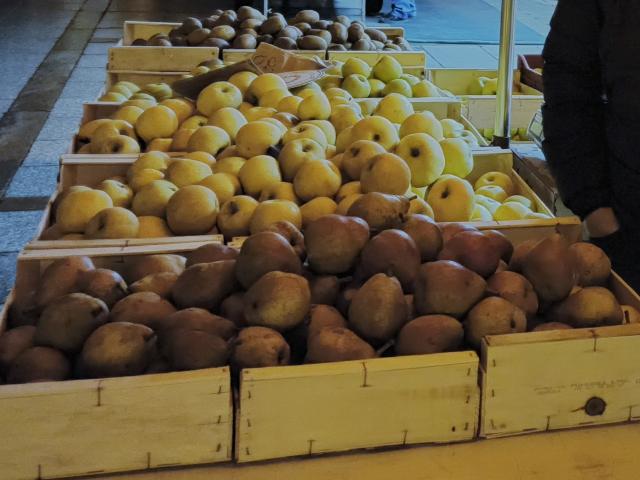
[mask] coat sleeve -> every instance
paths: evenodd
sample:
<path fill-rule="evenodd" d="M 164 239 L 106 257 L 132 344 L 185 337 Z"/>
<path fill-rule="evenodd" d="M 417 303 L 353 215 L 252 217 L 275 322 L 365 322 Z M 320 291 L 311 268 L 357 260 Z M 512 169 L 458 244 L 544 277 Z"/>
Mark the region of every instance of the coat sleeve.
<path fill-rule="evenodd" d="M 543 77 L 544 87 L 543 126 L 545 139 L 543 149 L 550 169 L 555 178 L 559 192 L 565 204 L 576 214 L 583 218 L 596 209 L 610 205 L 610 190 L 608 178 L 608 152 L 604 121 L 604 92 L 599 54 L 599 41 L 602 21 L 598 0 L 559 0 L 551 22 L 551 29 L 546 41 L 543 53 L 544 61 Z"/>

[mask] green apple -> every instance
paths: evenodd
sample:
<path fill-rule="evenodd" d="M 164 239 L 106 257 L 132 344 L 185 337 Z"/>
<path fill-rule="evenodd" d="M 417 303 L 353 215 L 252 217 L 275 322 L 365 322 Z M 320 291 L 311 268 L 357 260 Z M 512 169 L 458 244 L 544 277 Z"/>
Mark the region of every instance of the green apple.
<path fill-rule="evenodd" d="M 342 76 L 345 78 L 353 74 L 357 74 L 362 75 L 367 78 L 371 75 L 371 67 L 364 61 L 358 58 L 354 57 L 350 57 L 344 64 L 342 67 Z"/>
<path fill-rule="evenodd" d="M 378 97 L 383 96 L 383 91 L 385 87 L 385 83 L 380 80 L 372 78 L 368 80 L 370 85 L 370 97 Z"/>
<path fill-rule="evenodd" d="M 371 87 L 367 79 L 364 75 L 358 74 L 351 74 L 344 79 L 342 83 L 341 88 L 345 90 L 355 98 L 368 98 L 371 91 Z"/>
<path fill-rule="evenodd" d="M 386 84 L 386 85 L 382 92 L 385 96 L 391 93 L 397 93 L 409 98 L 413 96 L 412 93 L 412 89 L 408 82 L 402 79 L 395 79 Z"/>
<path fill-rule="evenodd" d="M 374 66 L 372 71 L 374 77 L 387 83 L 393 80 L 400 78 L 403 73 L 402 67 L 396 59 L 390 55 L 383 55 L 380 59 Z"/>
<path fill-rule="evenodd" d="M 417 98 L 430 97 L 437 97 L 441 96 L 439 89 L 432 83 L 427 80 L 422 80 L 412 86 L 412 90 L 413 96 Z"/>

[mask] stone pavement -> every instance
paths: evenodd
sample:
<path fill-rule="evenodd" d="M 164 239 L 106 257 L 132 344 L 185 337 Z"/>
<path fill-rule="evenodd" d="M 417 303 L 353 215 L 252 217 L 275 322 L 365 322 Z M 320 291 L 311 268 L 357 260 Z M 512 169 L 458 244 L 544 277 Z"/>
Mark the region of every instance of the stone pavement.
<path fill-rule="evenodd" d="M 178 21 L 188 14 L 207 14 L 212 8 L 211 0 L 184 0 L 177 2 L 153 0 L 22 0 L 18 2 L 0 2 L 0 71 L 5 79 L 0 95 L 0 229 L 3 233 L 0 239 L 0 304 L 14 283 L 15 260 L 19 251 L 33 236 L 48 199 L 56 188 L 59 156 L 66 152 L 82 114 L 82 103 L 95 100 L 104 85 L 108 50 L 122 35 L 121 28 L 124 20 Z M 497 69 L 498 46 L 492 45 L 415 44 L 428 53 L 428 66 L 438 68 Z M 526 5 L 518 19 L 543 35 L 546 28 L 538 17 L 551 14 L 551 9 L 532 8 L 532 4 L 551 4 L 550 0 L 519 1 Z M 542 46 L 518 46 L 516 53 L 538 53 Z M 215 8 L 232 8 L 232 2 L 216 1 Z M 501 0 L 484 0 L 489 3 L 499 4 Z"/>

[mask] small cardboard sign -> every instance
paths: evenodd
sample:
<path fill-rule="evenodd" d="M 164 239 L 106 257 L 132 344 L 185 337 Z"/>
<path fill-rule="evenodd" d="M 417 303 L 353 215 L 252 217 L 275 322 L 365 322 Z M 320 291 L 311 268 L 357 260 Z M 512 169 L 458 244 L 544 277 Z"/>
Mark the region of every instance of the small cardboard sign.
<path fill-rule="evenodd" d="M 200 92 L 213 82 L 228 80 L 233 74 L 243 71 L 250 71 L 257 74 L 274 73 L 282 77 L 289 89 L 301 86 L 322 78 L 331 64 L 324 61 L 317 57 L 313 58 L 304 57 L 297 55 L 292 51 L 284 50 L 267 43 L 261 43 L 249 59 L 200 75 L 191 78 L 178 80 L 172 84 L 173 91 L 183 96 L 195 100 Z"/>

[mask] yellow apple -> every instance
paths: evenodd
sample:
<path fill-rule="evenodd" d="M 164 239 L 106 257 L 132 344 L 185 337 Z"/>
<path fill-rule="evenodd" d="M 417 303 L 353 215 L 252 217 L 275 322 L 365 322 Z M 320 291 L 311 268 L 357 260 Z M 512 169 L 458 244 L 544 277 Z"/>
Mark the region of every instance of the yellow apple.
<path fill-rule="evenodd" d="M 156 180 L 164 179 L 164 173 L 158 170 L 147 168 L 135 170 L 128 172 L 128 177 L 129 185 L 134 192 L 137 192 L 141 189 L 146 185 Z"/>
<path fill-rule="evenodd" d="M 354 202 L 364 194 L 360 193 L 354 193 L 344 198 L 339 202 L 335 213 L 339 215 L 347 215 L 349 209 Z"/>
<path fill-rule="evenodd" d="M 138 136 L 148 143 L 155 138 L 167 138 L 172 136 L 178 128 L 178 118 L 173 110 L 163 105 L 156 105 L 145 110 L 138 118 L 135 127 Z"/>
<path fill-rule="evenodd" d="M 397 93 L 391 93 L 380 100 L 373 114 L 384 117 L 393 123 L 401 123 L 409 116 L 414 113 L 412 105 L 406 97 Z"/>
<path fill-rule="evenodd" d="M 152 169 L 164 172 L 168 167 L 170 157 L 165 152 L 155 151 L 147 152 L 139 156 L 137 160 L 133 162 L 128 171 L 128 175 L 138 170 L 147 169 Z"/>
<path fill-rule="evenodd" d="M 268 185 L 282 181 L 280 171 L 276 159 L 268 155 L 258 155 L 248 159 L 240 169 L 238 177 L 245 193 L 254 197 L 258 197 L 263 189 L 267 187 Z"/>
<path fill-rule="evenodd" d="M 329 145 L 324 131 L 319 126 L 308 123 L 301 123 L 288 129 L 282 138 L 282 143 L 285 145 L 297 139 L 309 139 L 313 140 L 319 144 L 325 149 Z"/>
<path fill-rule="evenodd" d="M 474 204 L 474 194 L 473 189 L 470 183 L 463 179 L 449 175 L 442 177 L 433 184 L 429 190 L 427 197 L 427 202 L 432 208 L 434 212 L 434 219 L 438 222 L 462 222 L 469 221 L 473 212 Z"/>
<path fill-rule="evenodd" d="M 375 98 L 383 96 L 383 91 L 385 87 L 385 83 L 377 79 L 372 78 L 368 79 L 370 89 L 369 98 Z"/>
<path fill-rule="evenodd" d="M 411 172 L 407 164 L 402 158 L 395 154 L 391 153 L 383 153 L 370 158 L 364 165 L 362 169 L 360 179 L 362 191 L 365 193 L 376 192 L 398 195 L 404 194 L 410 188 Z"/>
<path fill-rule="evenodd" d="M 299 207 L 293 202 L 286 200 L 268 200 L 259 204 L 254 211 L 250 223 L 250 232 L 252 235 L 265 230 L 274 223 L 281 221 L 287 221 L 291 223 L 299 229 L 302 227 L 302 219 Z"/>
<path fill-rule="evenodd" d="M 336 194 L 335 199 L 338 203 L 348 196 L 358 193 L 362 193 L 362 190 L 360 181 L 352 181 L 342 185 Z"/>
<path fill-rule="evenodd" d="M 338 133 L 336 141 L 336 153 L 341 153 L 345 151 L 349 146 L 352 142 L 352 136 L 353 126 L 350 126 Z"/>
<path fill-rule="evenodd" d="M 113 121 L 110 119 L 97 119 L 88 122 L 82 125 L 79 130 L 77 135 L 80 142 L 91 142 L 93 134 L 99 127 L 103 125 L 109 124 Z"/>
<path fill-rule="evenodd" d="M 140 153 L 140 146 L 136 140 L 126 135 L 116 135 L 105 138 L 101 141 L 91 142 L 91 153 L 96 154 L 111 154 L 116 155 L 123 154 Z"/>
<path fill-rule="evenodd" d="M 283 123 L 272 117 L 268 118 L 264 118 L 259 121 L 270 123 L 276 126 L 280 131 L 281 136 L 283 136 L 287 130 L 287 126 L 286 128 Z"/>
<path fill-rule="evenodd" d="M 177 152 L 183 152 L 187 150 L 188 146 L 188 142 L 191 136 L 196 130 L 194 129 L 187 129 L 179 128 L 173 136 L 170 151 Z"/>
<path fill-rule="evenodd" d="M 330 160 L 339 168 L 340 168 L 341 164 L 341 154 L 337 154 L 335 145 L 328 145 L 325 151 L 325 157 Z"/>
<path fill-rule="evenodd" d="M 411 214 L 420 214 L 428 216 L 431 218 L 434 218 L 434 213 L 431 207 L 423 198 L 419 197 L 415 197 L 410 200 L 409 208 L 408 213 Z"/>
<path fill-rule="evenodd" d="M 248 122 L 250 122 L 273 117 L 277 112 L 277 110 L 273 108 L 263 107 L 253 107 L 243 113 Z"/>
<path fill-rule="evenodd" d="M 111 92 L 111 91 L 99 97 L 98 101 L 101 102 L 108 102 L 119 103 L 123 102 L 127 100 L 127 96 L 117 92 Z"/>
<path fill-rule="evenodd" d="M 342 75 L 326 75 L 318 80 L 318 85 L 325 91 L 329 89 L 335 88 L 339 88 L 342 82 Z"/>
<path fill-rule="evenodd" d="M 166 207 L 170 198 L 178 191 L 178 187 L 166 180 L 154 180 L 146 185 L 137 192 L 133 198 L 132 207 L 132 211 L 138 216 L 147 216 L 164 217 L 166 212 Z"/>
<path fill-rule="evenodd" d="M 497 185 L 501 187 L 506 192 L 508 196 L 514 195 L 515 189 L 513 182 L 509 175 L 502 172 L 496 171 L 491 171 L 493 172 L 488 172 L 479 177 L 474 186 L 476 190 L 484 186 L 493 185 Z"/>
<path fill-rule="evenodd" d="M 228 239 L 238 236 L 248 236 L 250 233 L 250 224 L 253 214 L 259 203 L 254 198 L 244 195 L 239 195 L 233 197 L 223 204 L 217 219 L 217 226 L 221 233 Z"/>
<path fill-rule="evenodd" d="M 360 140 L 367 140 L 375 142 L 381 145 L 385 150 L 390 151 L 399 143 L 399 138 L 398 133 L 395 127 L 386 117 L 376 116 L 367 117 L 361 120 L 353 126 L 350 135 L 350 141 L 353 142 Z"/>
<path fill-rule="evenodd" d="M 209 116 L 218 109 L 226 107 L 237 108 L 242 102 L 242 93 L 236 86 L 229 82 L 225 81 L 219 81 L 211 84 L 206 87 L 199 93 L 196 104 L 198 110 L 202 115 Z"/>
<path fill-rule="evenodd" d="M 313 198 L 325 196 L 332 197 L 336 194 L 341 185 L 341 174 L 337 167 L 331 162 L 327 160 L 309 160 L 301 165 L 296 174 L 293 182 L 296 195 L 302 202 L 307 202 Z"/>
<path fill-rule="evenodd" d="M 451 174 L 464 179 L 473 169 L 474 161 L 471 149 L 467 143 L 460 138 L 446 138 L 440 142 L 445 159 L 444 174 Z"/>
<path fill-rule="evenodd" d="M 292 181 L 301 165 L 307 161 L 312 160 L 321 160 L 325 158 L 325 150 L 323 146 L 311 138 L 298 138 L 285 143 L 278 157 L 278 160 L 283 177 L 287 181 Z"/>
<path fill-rule="evenodd" d="M 411 194 L 407 193 L 408 196 L 415 195 L 419 197 L 420 198 L 426 198 L 426 196 L 428 188 L 427 186 L 423 187 L 419 187 L 411 186 L 410 190 Z"/>
<path fill-rule="evenodd" d="M 237 157 L 241 155 L 239 155 L 237 145 L 229 145 L 231 146 L 227 147 L 217 154 L 215 158 L 218 161 L 228 157 Z"/>
<path fill-rule="evenodd" d="M 300 120 L 293 114 L 285 112 L 277 112 L 272 118 L 279 121 L 281 123 L 288 129 L 298 124 Z"/>
<path fill-rule="evenodd" d="M 279 128 L 272 124 L 266 122 L 257 121 L 250 122 L 240 128 L 236 135 L 236 142 L 238 149 L 238 153 L 245 158 L 250 158 L 258 155 L 262 155 L 266 153 L 270 146 L 274 146 L 279 142 L 282 136 Z"/>
<path fill-rule="evenodd" d="M 170 228 L 175 235 L 200 235 L 205 234 L 210 231 L 215 226 L 219 207 L 218 200 L 214 192 L 207 188 L 200 185 L 189 185 L 178 190 L 170 199 L 167 205 L 166 211 L 167 221 Z"/>
<path fill-rule="evenodd" d="M 382 55 L 378 61 L 373 67 L 372 72 L 374 77 L 386 83 L 387 83 L 402 76 L 403 72 L 402 66 L 395 58 L 390 55 Z"/>
<path fill-rule="evenodd" d="M 462 133 L 460 138 L 462 138 L 470 147 L 474 148 L 479 146 L 479 144 L 478 140 L 474 134 L 471 131 L 465 130 Z"/>
<path fill-rule="evenodd" d="M 299 200 L 296 195 L 294 189 L 293 184 L 288 182 L 278 182 L 267 185 L 262 191 L 258 200 L 261 202 L 268 200 L 288 200 L 299 205 Z"/>
<path fill-rule="evenodd" d="M 354 180 L 359 180 L 361 175 L 362 169 L 369 159 L 377 155 L 385 152 L 385 148 L 378 143 L 368 140 L 359 140 L 352 143 L 345 151 L 342 158 L 342 170 L 346 173 L 348 177 Z"/>
<path fill-rule="evenodd" d="M 122 207 L 112 207 L 101 210 L 86 224 L 84 235 L 90 239 L 107 239 L 134 238 L 138 237 L 139 223 L 138 219 L 134 213 L 127 209 Z"/>
<path fill-rule="evenodd" d="M 414 133 L 424 133 L 428 134 L 438 141 L 440 141 L 444 138 L 442 125 L 432 112 L 428 111 L 420 111 L 409 116 L 402 122 L 399 133 L 401 138 Z"/>
<path fill-rule="evenodd" d="M 480 195 L 476 194 L 475 197 L 475 201 L 476 205 L 480 205 L 490 212 L 492 216 L 497 209 L 501 204 L 501 203 L 491 198 L 484 195 Z"/>
<path fill-rule="evenodd" d="M 192 102 L 184 98 L 171 98 L 161 101 L 160 105 L 166 106 L 174 111 L 178 119 L 179 124 L 181 124 L 186 120 L 195 114 L 195 107 Z"/>
<path fill-rule="evenodd" d="M 196 129 L 207 124 L 208 120 L 206 116 L 200 115 L 194 115 L 189 117 L 180 124 L 180 129 Z"/>
<path fill-rule="evenodd" d="M 224 107 L 213 112 L 209 118 L 208 125 L 219 127 L 226 131 L 233 143 L 237 133 L 240 128 L 247 123 L 247 121 L 242 113 L 235 108 L 229 107 Z"/>
<path fill-rule="evenodd" d="M 166 222 L 164 219 L 156 216 L 141 216 L 137 218 L 139 222 L 138 238 L 154 238 L 169 237 L 173 235 Z"/>
<path fill-rule="evenodd" d="M 344 64 L 345 63 L 337 60 L 334 60 L 332 65 L 326 70 L 326 74 L 329 75 L 342 75 L 342 69 Z"/>
<path fill-rule="evenodd" d="M 156 138 L 147 144 L 146 152 L 155 151 L 169 152 L 173 143 L 173 138 Z"/>
<path fill-rule="evenodd" d="M 392 93 L 396 93 L 404 96 L 409 98 L 413 97 L 411 85 L 403 79 L 399 78 L 393 80 L 386 84 L 382 92 L 383 96 L 388 95 Z"/>
<path fill-rule="evenodd" d="M 112 115 L 112 119 L 117 120 L 123 120 L 127 122 L 134 126 L 139 116 L 143 113 L 144 109 L 132 105 L 124 106 L 120 108 Z"/>
<path fill-rule="evenodd" d="M 359 120 L 364 119 L 360 112 L 348 105 L 339 105 L 334 108 L 330 117 L 330 120 L 336 131 L 338 133 L 347 128 L 356 124 Z"/>
<path fill-rule="evenodd" d="M 292 114 L 297 115 L 299 105 L 303 99 L 298 96 L 290 95 L 288 96 L 284 96 L 278 103 L 276 107 L 278 112 L 284 112 Z"/>
<path fill-rule="evenodd" d="M 358 74 L 363 76 L 367 79 L 371 74 L 371 67 L 363 60 L 359 58 L 355 57 L 349 57 L 345 62 L 342 67 L 341 75 L 345 78 L 353 74 Z"/>
<path fill-rule="evenodd" d="M 297 116 L 302 120 L 326 120 L 330 117 L 331 111 L 331 106 L 326 96 L 321 92 L 303 99 L 299 104 Z"/>
<path fill-rule="evenodd" d="M 278 106 L 281 100 L 287 97 L 292 96 L 288 89 L 283 89 L 277 88 L 266 92 L 260 97 L 258 105 L 261 107 L 264 107 L 277 109 Z"/>
<path fill-rule="evenodd" d="M 238 177 L 240 171 L 242 167 L 245 163 L 246 159 L 239 157 L 227 157 L 220 160 L 216 161 L 212 168 L 213 173 L 228 173 Z"/>
<path fill-rule="evenodd" d="M 306 120 L 299 123 L 299 125 L 303 126 L 310 125 L 314 125 L 320 128 L 324 134 L 328 145 L 335 145 L 336 141 L 336 132 L 335 128 L 330 121 L 326 120 Z"/>
<path fill-rule="evenodd" d="M 441 126 L 442 124 L 443 134 L 445 138 L 456 138 L 461 136 L 464 130 L 464 126 L 460 123 L 455 120 L 449 118 L 440 120 Z"/>
<path fill-rule="evenodd" d="M 226 173 L 216 173 L 208 176 L 201 180 L 198 184 L 206 187 L 213 191 L 216 195 L 220 204 L 223 204 L 241 191 L 240 183 L 236 176 Z"/>
<path fill-rule="evenodd" d="M 126 98 L 128 98 L 134 93 L 130 90 L 125 85 L 118 83 L 110 87 L 107 93 L 117 93 L 122 95 Z"/>
<path fill-rule="evenodd" d="M 249 89 L 249 93 L 259 100 L 268 91 L 276 89 L 287 90 L 287 87 L 283 79 L 279 75 L 272 73 L 268 73 L 260 75 L 251 82 Z"/>
<path fill-rule="evenodd" d="M 209 153 L 214 156 L 220 151 L 230 145 L 231 140 L 228 133 L 226 131 L 219 127 L 208 125 L 207 126 L 199 127 L 191 136 L 187 144 L 187 150 L 192 152 L 197 151 L 203 151 Z"/>
<path fill-rule="evenodd" d="M 492 221 L 493 217 L 492 213 L 485 207 L 479 204 L 475 204 L 473 212 L 471 218 L 472 221 Z"/>
<path fill-rule="evenodd" d="M 368 80 L 365 76 L 358 74 L 351 74 L 344 78 L 341 84 L 341 88 L 348 92 L 352 97 L 357 98 L 368 98 L 371 92 L 371 86 Z"/>
<path fill-rule="evenodd" d="M 128 185 L 112 179 L 108 179 L 101 182 L 95 189 L 101 190 L 108 194 L 112 200 L 113 206 L 127 208 L 131 203 L 133 193 L 131 189 Z"/>
<path fill-rule="evenodd" d="M 212 169 L 206 164 L 197 160 L 187 159 L 175 159 L 170 163 L 166 173 L 166 179 L 175 185 L 179 188 L 184 186 L 196 184 L 208 176 L 212 175 Z"/>
<path fill-rule="evenodd" d="M 525 206 L 521 203 L 517 202 L 506 202 L 501 205 L 494 213 L 493 218 L 497 221 L 521 220 L 526 218 L 528 215 L 532 213 L 530 209 Z"/>
<path fill-rule="evenodd" d="M 434 84 L 427 80 L 422 80 L 413 85 L 412 84 L 412 89 L 413 97 L 419 98 L 430 97 L 438 97 L 442 96 L 439 90 Z"/>
<path fill-rule="evenodd" d="M 323 216 L 335 213 L 337 209 L 337 204 L 333 199 L 326 197 L 317 197 L 300 206 L 300 210 L 302 218 L 302 227 L 305 228 L 311 222 Z"/>
<path fill-rule="evenodd" d="M 105 192 L 101 190 L 87 189 L 81 190 L 77 189 L 66 194 L 59 204 L 56 210 L 56 221 L 59 228 L 62 233 L 83 233 L 88 222 L 99 212 L 107 208 L 113 207 L 113 203 L 111 197 Z"/>
<path fill-rule="evenodd" d="M 521 203 L 525 206 L 531 210 L 535 209 L 532 200 L 522 195 L 512 195 L 505 199 L 503 203 L 512 202 L 516 202 Z"/>
<path fill-rule="evenodd" d="M 257 78 L 257 74 L 249 71 L 242 71 L 234 74 L 230 77 L 228 81 L 236 86 L 241 92 L 243 96 L 247 93 L 252 82 Z"/>
<path fill-rule="evenodd" d="M 495 185 L 488 185 L 479 188 L 475 191 L 476 195 L 486 196 L 500 203 L 504 202 L 508 196 L 502 187 Z"/>
<path fill-rule="evenodd" d="M 197 151 L 195 152 L 189 152 L 184 154 L 184 158 L 190 159 L 202 162 L 211 167 L 216 164 L 216 158 L 208 152 Z"/>
<path fill-rule="evenodd" d="M 411 173 L 411 185 L 417 187 L 424 187 L 429 185 L 439 178 L 442 174 L 445 168 L 445 154 L 439 143 L 432 137 L 425 133 L 413 133 L 403 137 L 397 147 L 396 152 L 409 166 Z"/>
<path fill-rule="evenodd" d="M 330 101 L 338 97 L 345 99 L 348 101 L 353 100 L 353 96 L 346 90 L 342 88 L 336 87 L 325 89 L 324 93 Z"/>

